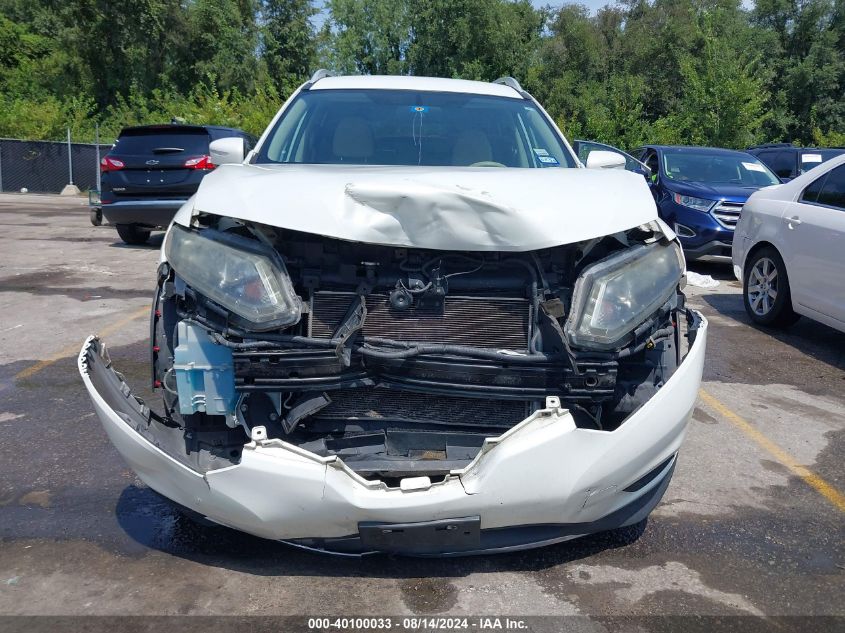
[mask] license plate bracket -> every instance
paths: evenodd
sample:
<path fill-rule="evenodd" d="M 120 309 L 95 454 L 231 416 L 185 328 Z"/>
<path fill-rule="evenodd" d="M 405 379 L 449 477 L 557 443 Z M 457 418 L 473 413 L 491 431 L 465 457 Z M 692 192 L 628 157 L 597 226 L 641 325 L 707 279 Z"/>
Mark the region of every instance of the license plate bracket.
<path fill-rule="evenodd" d="M 358 524 L 361 543 L 364 549 L 400 554 L 441 554 L 464 551 L 471 551 L 480 547 L 480 516 L 465 517 L 422 522 L 404 523 L 361 522 Z"/>

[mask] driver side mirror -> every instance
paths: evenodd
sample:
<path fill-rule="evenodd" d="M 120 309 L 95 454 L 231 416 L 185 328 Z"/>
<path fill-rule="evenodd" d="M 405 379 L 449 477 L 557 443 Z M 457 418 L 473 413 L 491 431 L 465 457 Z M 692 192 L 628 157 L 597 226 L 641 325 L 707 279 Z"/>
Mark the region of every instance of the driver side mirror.
<path fill-rule="evenodd" d="M 626 162 L 624 156 L 613 152 L 602 150 L 593 150 L 588 154 L 586 162 L 586 167 L 592 169 L 624 169 Z"/>
<path fill-rule="evenodd" d="M 243 162 L 245 155 L 245 143 L 243 138 L 237 137 L 226 137 L 211 142 L 209 146 L 211 161 L 214 165 L 235 164 L 239 164 Z"/>

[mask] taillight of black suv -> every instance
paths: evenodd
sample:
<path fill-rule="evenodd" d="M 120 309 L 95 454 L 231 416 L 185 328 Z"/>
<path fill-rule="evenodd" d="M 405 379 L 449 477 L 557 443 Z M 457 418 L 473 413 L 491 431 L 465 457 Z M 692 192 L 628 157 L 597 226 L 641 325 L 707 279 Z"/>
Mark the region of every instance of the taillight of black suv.
<path fill-rule="evenodd" d="M 127 127 L 122 130 L 114 146 L 101 161 L 101 200 L 103 216 L 115 226 L 122 240 L 129 244 L 144 244 L 153 230 L 166 228 L 176 212 L 196 191 L 203 177 L 215 167 L 211 159 L 209 146 L 212 141 L 222 138 L 235 137 L 243 139 L 245 153 L 251 148 L 256 139 L 240 129 L 212 126 L 201 126 L 178 124 Z"/>

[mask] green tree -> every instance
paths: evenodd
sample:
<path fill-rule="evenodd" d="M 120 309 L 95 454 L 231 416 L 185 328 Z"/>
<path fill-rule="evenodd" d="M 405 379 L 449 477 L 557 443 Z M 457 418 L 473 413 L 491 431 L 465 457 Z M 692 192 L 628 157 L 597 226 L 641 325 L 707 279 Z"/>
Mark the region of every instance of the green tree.
<path fill-rule="evenodd" d="M 225 90 L 236 88 L 247 92 L 254 89 L 261 69 L 256 53 L 259 42 L 259 28 L 257 22 L 258 0 L 192 0 L 187 9 L 187 38 L 181 62 L 185 71 L 177 85 L 185 91 L 211 77 L 215 84 Z"/>
<path fill-rule="evenodd" d="M 260 7 L 261 21 L 261 54 L 271 81 L 278 91 L 289 92 L 294 84 L 304 80 L 312 69 L 316 58 L 316 38 L 310 19 L 317 13 L 310 0 L 262 0 Z"/>
<path fill-rule="evenodd" d="M 768 120 L 765 129 L 767 137 L 811 143 L 816 129 L 824 133 L 845 131 L 845 105 L 842 97 L 845 92 L 845 18 L 842 0 L 837 0 L 835 4 L 829 0 L 757 0 L 752 20 L 757 27 L 757 37 L 767 52 L 765 59 L 769 75 L 767 84 L 768 92 L 767 106 L 775 115 Z"/>
<path fill-rule="evenodd" d="M 412 2 L 408 5 L 411 28 L 411 40 L 408 56 L 411 74 L 489 80 L 504 75 L 526 76 L 539 40 L 545 14 L 534 9 L 529 0 L 430 0 L 424 3 Z"/>
<path fill-rule="evenodd" d="M 387 74 L 406 74 L 408 70 L 407 54 L 410 43 L 410 24 L 407 0 L 328 0 L 329 17 L 325 23 L 323 35 L 328 41 L 327 65 L 342 73 Z"/>

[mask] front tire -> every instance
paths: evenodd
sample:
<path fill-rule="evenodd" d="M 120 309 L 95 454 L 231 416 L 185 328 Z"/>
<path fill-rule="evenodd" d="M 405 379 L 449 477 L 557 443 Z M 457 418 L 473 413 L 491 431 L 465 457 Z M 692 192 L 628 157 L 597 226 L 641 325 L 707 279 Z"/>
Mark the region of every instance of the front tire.
<path fill-rule="evenodd" d="M 136 225 L 117 225 L 116 228 L 118 234 L 125 243 L 132 245 L 141 245 L 146 244 L 149 239 L 151 231 L 147 230 L 143 230 Z"/>
<path fill-rule="evenodd" d="M 100 208 L 92 208 L 89 212 L 89 216 L 92 226 L 102 226 L 102 212 Z"/>
<path fill-rule="evenodd" d="M 766 327 L 785 328 L 795 323 L 801 317 L 793 311 L 788 277 L 785 265 L 779 253 L 773 247 L 763 247 L 752 254 L 749 258 L 744 272 L 743 299 L 746 312 L 753 322 Z"/>

